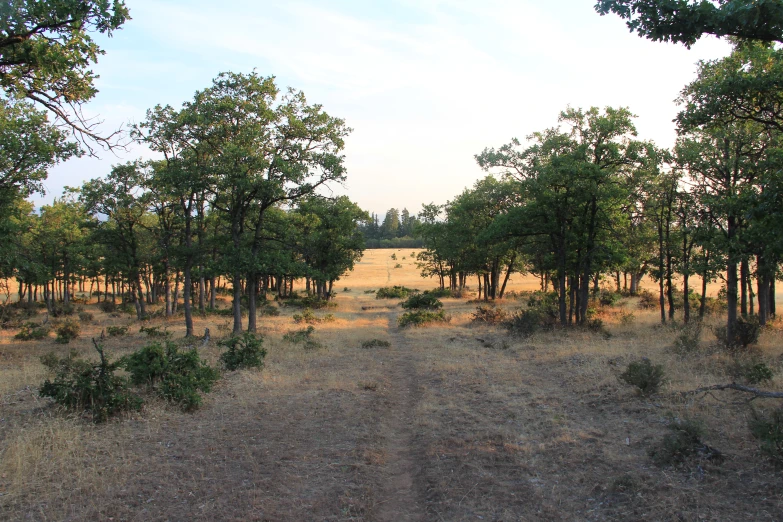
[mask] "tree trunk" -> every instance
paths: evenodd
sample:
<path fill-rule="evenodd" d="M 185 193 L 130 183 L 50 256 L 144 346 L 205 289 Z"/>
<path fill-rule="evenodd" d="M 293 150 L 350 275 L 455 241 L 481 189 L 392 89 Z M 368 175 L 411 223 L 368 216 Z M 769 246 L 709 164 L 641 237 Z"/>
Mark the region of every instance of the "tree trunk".
<path fill-rule="evenodd" d="M 256 306 L 256 302 L 258 287 L 257 275 L 254 273 L 249 273 L 247 277 L 248 295 L 248 326 L 247 331 L 255 334 L 257 330 L 256 319 L 256 314 L 257 310 Z"/>
<path fill-rule="evenodd" d="M 748 303 L 747 290 L 749 282 L 749 271 L 747 259 L 742 259 L 740 263 L 740 312 L 743 317 L 748 316 Z"/>

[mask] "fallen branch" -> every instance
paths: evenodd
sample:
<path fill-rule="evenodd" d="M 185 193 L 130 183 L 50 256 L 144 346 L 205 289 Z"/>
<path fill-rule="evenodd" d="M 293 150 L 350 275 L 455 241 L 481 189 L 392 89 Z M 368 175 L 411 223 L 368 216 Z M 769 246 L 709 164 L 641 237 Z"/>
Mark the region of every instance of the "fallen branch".
<path fill-rule="evenodd" d="M 719 390 L 725 390 L 730 389 L 754 394 L 754 398 L 760 397 L 763 398 L 776 398 L 783 399 L 783 392 L 777 392 L 761 390 L 751 387 L 734 383 L 729 384 L 722 384 L 699 388 L 698 389 L 686 392 L 681 392 L 685 395 L 701 393 Z"/>

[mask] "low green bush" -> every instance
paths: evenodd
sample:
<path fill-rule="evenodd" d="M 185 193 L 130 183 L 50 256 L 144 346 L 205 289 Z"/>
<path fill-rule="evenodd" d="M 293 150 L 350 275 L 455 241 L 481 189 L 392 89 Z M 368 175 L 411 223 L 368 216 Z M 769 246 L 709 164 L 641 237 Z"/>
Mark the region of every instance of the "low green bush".
<path fill-rule="evenodd" d="M 774 409 L 768 416 L 761 411 L 754 408 L 751 413 L 751 417 L 749 421 L 749 427 L 753 437 L 757 439 L 763 452 L 779 465 L 783 465 L 783 408 Z"/>
<path fill-rule="evenodd" d="M 757 358 L 753 358 L 748 360 L 735 359 L 727 368 L 727 374 L 734 379 L 743 381 L 748 384 L 753 385 L 760 384 L 766 382 L 771 381 L 775 374 L 774 370 L 765 363 Z"/>
<path fill-rule="evenodd" d="M 245 368 L 262 368 L 264 364 L 264 359 L 266 355 L 266 351 L 262 346 L 263 338 L 246 331 L 242 336 L 235 336 L 219 341 L 217 345 L 227 348 L 227 351 L 221 354 L 220 359 L 227 370 L 232 371 Z"/>
<path fill-rule="evenodd" d="M 450 317 L 446 316 L 444 310 L 435 311 L 415 309 L 401 315 L 398 319 L 398 326 L 402 328 L 412 326 L 417 327 L 436 322 L 450 322 Z"/>
<path fill-rule="evenodd" d="M 317 324 L 325 322 L 331 322 L 335 320 L 334 314 L 326 314 L 320 317 L 316 315 L 311 309 L 304 309 L 301 314 L 293 314 L 292 318 L 296 323 Z"/>
<path fill-rule="evenodd" d="M 75 307 L 71 304 L 55 303 L 52 307 L 50 312 L 52 316 L 56 318 L 69 316 L 74 314 L 76 311 Z"/>
<path fill-rule="evenodd" d="M 94 315 L 92 313 L 88 312 L 79 312 L 78 316 L 79 316 L 80 321 L 85 322 L 90 322 L 94 319 Z"/>
<path fill-rule="evenodd" d="M 700 342 L 703 328 L 701 322 L 697 320 L 684 325 L 675 338 L 674 345 L 675 352 L 682 354 L 686 354 L 694 352 L 698 350 L 700 346 Z"/>
<path fill-rule="evenodd" d="M 417 292 L 418 290 L 409 288 L 402 286 L 395 285 L 391 287 L 385 287 L 381 288 L 376 291 L 376 299 L 392 299 L 397 298 L 402 299 L 406 298 L 411 294 Z"/>
<path fill-rule="evenodd" d="M 117 304 L 111 301 L 104 300 L 97 304 L 98 308 L 102 311 L 106 313 L 111 313 L 116 312 L 117 308 Z"/>
<path fill-rule="evenodd" d="M 601 306 L 613 306 L 619 302 L 623 298 L 622 294 L 615 292 L 605 290 L 601 290 L 598 295 L 598 300 Z"/>
<path fill-rule="evenodd" d="M 488 324 L 495 325 L 505 323 L 509 318 L 509 314 L 501 308 L 488 305 L 477 306 L 476 312 L 471 315 L 471 321 L 474 323 Z"/>
<path fill-rule="evenodd" d="M 101 344 L 95 343 L 95 347 L 100 356 L 100 362 L 96 364 L 77 358 L 73 351 L 64 359 L 48 356 L 45 363 L 55 374 L 54 380 L 45 380 L 38 392 L 41 396 L 51 398 L 58 404 L 70 410 L 89 411 L 95 423 L 105 421 L 112 416 L 123 412 L 139 410 L 143 403 L 142 399 L 130 392 L 128 379 L 114 374 L 120 367 L 119 363 L 108 363 Z"/>
<path fill-rule="evenodd" d="M 443 303 L 430 293 L 425 291 L 424 293 L 414 293 L 408 296 L 408 298 L 400 304 L 404 309 L 412 310 L 417 309 L 437 310 L 443 308 Z"/>
<path fill-rule="evenodd" d="M 322 299 L 315 295 L 310 295 L 300 296 L 295 291 L 291 296 L 280 299 L 277 298 L 282 306 L 289 307 L 317 309 L 332 308 L 337 307 L 337 303 L 326 299 Z"/>
<path fill-rule="evenodd" d="M 171 336 L 171 333 L 166 330 L 166 327 L 160 326 L 147 326 L 149 327 L 142 326 L 140 329 L 140 333 L 145 333 L 148 337 L 153 338 L 166 338 Z"/>
<path fill-rule="evenodd" d="M 372 339 L 370 340 L 366 340 L 361 343 L 361 347 L 365 349 L 375 348 L 378 347 L 387 348 L 391 345 L 389 341 L 378 339 Z"/>
<path fill-rule="evenodd" d="M 618 378 L 629 384 L 637 387 L 642 395 L 648 396 L 656 393 L 665 382 L 663 365 L 653 365 L 649 359 L 645 358 L 640 361 L 630 363 L 626 369 Z"/>
<path fill-rule="evenodd" d="M 723 326 L 715 328 L 714 333 L 720 342 L 722 342 L 727 349 L 731 350 L 744 349 L 751 345 L 757 344 L 761 333 L 762 329 L 757 316 L 752 316 L 748 317 L 739 317 L 734 324 L 734 330 L 732 338 L 728 338 L 727 327 Z"/>
<path fill-rule="evenodd" d="M 212 368 L 200 358 L 195 348 L 181 352 L 175 343 L 166 340 L 165 344 L 153 343 L 124 358 L 121 363 L 129 373 L 134 384 L 146 385 L 165 400 L 178 404 L 185 412 L 199 407 L 203 399 L 200 393 L 208 393 L 219 376 L 218 371 Z"/>
<path fill-rule="evenodd" d="M 127 335 L 129 328 L 128 326 L 108 326 L 106 329 L 107 334 L 111 337 L 117 337 Z"/>
<path fill-rule="evenodd" d="M 49 329 L 34 322 L 27 322 L 21 326 L 20 330 L 14 337 L 15 339 L 23 341 L 38 340 L 48 337 Z"/>
<path fill-rule="evenodd" d="M 321 347 L 321 344 L 311 336 L 315 333 L 315 329 L 313 326 L 309 326 L 305 329 L 294 331 L 290 331 L 283 336 L 283 340 L 284 340 L 293 344 L 302 344 L 306 350 L 316 349 Z"/>
<path fill-rule="evenodd" d="M 671 421 L 668 426 L 672 433 L 666 434 L 660 444 L 649 452 L 654 462 L 659 466 L 678 465 L 684 464 L 688 459 L 700 451 L 708 458 L 721 458 L 720 453 L 706 445 L 701 440 L 704 435 L 704 429 L 701 423 L 691 420 Z"/>
<path fill-rule="evenodd" d="M 67 319 L 54 328 L 57 335 L 55 341 L 60 344 L 67 344 L 72 340 L 73 340 L 79 337 L 81 327 L 79 323 L 71 319 Z"/>

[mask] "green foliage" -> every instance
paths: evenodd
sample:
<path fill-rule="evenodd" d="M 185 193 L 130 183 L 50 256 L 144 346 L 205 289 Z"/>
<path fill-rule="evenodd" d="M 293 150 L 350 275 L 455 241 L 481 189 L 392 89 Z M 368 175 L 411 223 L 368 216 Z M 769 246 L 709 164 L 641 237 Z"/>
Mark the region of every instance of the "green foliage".
<path fill-rule="evenodd" d="M 401 315 L 398 319 L 398 326 L 402 328 L 411 326 L 418 327 L 437 322 L 450 322 L 450 317 L 446 316 L 444 310 L 434 311 L 418 309 L 414 309 Z"/>
<path fill-rule="evenodd" d="M 334 314 L 327 314 L 320 317 L 316 315 L 313 311 L 306 307 L 301 314 L 293 314 L 292 318 L 296 323 L 317 324 L 325 322 L 331 322 L 335 320 Z"/>
<path fill-rule="evenodd" d="M 403 268 L 403 265 L 399 263 L 397 263 L 396 265 L 395 263 L 394 269 L 398 269 Z"/>
<path fill-rule="evenodd" d="M 117 309 L 117 304 L 111 301 L 105 300 L 97 304 L 98 308 L 102 311 L 106 313 L 114 313 Z"/>
<path fill-rule="evenodd" d="M 171 333 L 166 330 L 166 327 L 162 326 L 142 326 L 140 329 L 140 333 L 145 333 L 148 337 L 153 338 L 163 338 L 170 337 Z M 163 328 L 163 330 L 160 329 Z"/>
<path fill-rule="evenodd" d="M 475 312 L 471 316 L 471 321 L 474 323 L 490 324 L 495 325 L 505 323 L 509 318 L 509 314 L 501 308 L 496 307 L 494 306 L 485 305 L 481 306 L 478 306 Z"/>
<path fill-rule="evenodd" d="M 619 377 L 623 381 L 638 388 L 643 396 L 647 396 L 655 394 L 665 382 L 663 365 L 653 365 L 649 359 L 643 358 L 642 360 L 630 363 L 626 369 Z"/>
<path fill-rule="evenodd" d="M 52 307 L 51 311 L 51 315 L 56 318 L 69 316 L 74 314 L 76 312 L 75 307 L 71 304 L 55 303 Z"/>
<path fill-rule="evenodd" d="M 761 411 L 754 408 L 751 413 L 751 417 L 749 421 L 749 426 L 752 436 L 758 440 L 762 450 L 779 465 L 783 465 L 783 408 L 774 409 L 768 417 Z"/>
<path fill-rule="evenodd" d="M 106 329 L 107 334 L 111 337 L 117 337 L 127 335 L 129 328 L 128 326 L 108 326 Z"/>
<path fill-rule="evenodd" d="M 293 307 L 315 309 L 333 308 L 337 307 L 337 303 L 324 299 L 322 299 L 316 295 L 309 295 L 301 296 L 295 292 L 291 296 L 280 300 L 281 304 L 286 307 Z"/>
<path fill-rule="evenodd" d="M 60 344 L 67 344 L 72 340 L 78 338 L 81 327 L 79 323 L 71 319 L 67 319 L 54 328 L 57 335 L 55 341 Z"/>
<path fill-rule="evenodd" d="M 757 344 L 762 330 L 757 316 L 752 316 L 748 317 L 739 317 L 734 325 L 733 339 L 728 339 L 726 326 L 721 326 L 714 329 L 714 333 L 719 340 L 730 350 L 745 349 L 750 345 Z"/>
<path fill-rule="evenodd" d="M 651 292 L 644 289 L 638 292 L 639 302 L 638 306 L 642 309 L 653 309 L 659 306 L 659 297 Z"/>
<path fill-rule="evenodd" d="M 177 403 L 185 412 L 199 407 L 203 400 L 201 394 L 210 392 L 214 383 L 219 378 L 219 373 L 200 358 L 195 348 L 181 352 L 175 343 L 166 340 L 165 345 L 153 343 L 124 358 L 122 363 L 129 373 L 134 384 L 146 385 L 167 401 Z"/>
<path fill-rule="evenodd" d="M 614 292 L 605 290 L 601 290 L 598 295 L 598 299 L 599 303 L 603 306 L 613 306 L 617 304 L 623 297 L 621 293 Z"/>
<path fill-rule="evenodd" d="M 92 313 L 83 311 L 78 314 L 80 321 L 85 322 L 89 322 L 93 320 L 94 319 L 94 315 Z"/>
<path fill-rule="evenodd" d="M 391 345 L 389 341 L 379 339 L 375 339 L 367 340 L 362 342 L 361 345 L 362 348 L 367 349 L 379 347 L 386 348 L 390 347 Z"/>
<path fill-rule="evenodd" d="M 702 443 L 701 439 L 704 434 L 704 429 L 701 423 L 691 420 L 672 421 L 668 427 L 673 432 L 665 435 L 660 445 L 650 450 L 650 455 L 655 463 L 660 466 L 675 465 L 683 464 L 700 450 L 708 450 L 714 456 L 720 455 Z"/>
<path fill-rule="evenodd" d="M 395 299 L 393 298 L 403 299 L 407 297 L 411 294 L 417 292 L 418 290 L 409 288 L 402 286 L 395 285 L 391 287 L 384 287 L 379 289 L 375 292 L 376 296 L 376 299 Z"/>
<path fill-rule="evenodd" d="M 674 342 L 674 351 L 681 354 L 693 353 L 699 349 L 703 327 L 701 321 L 693 321 L 685 325 L 684 325 L 677 335 Z"/>
<path fill-rule="evenodd" d="M 461 297 L 460 291 L 453 291 L 449 288 L 436 288 L 431 290 L 425 291 L 436 298 L 442 298 Z"/>
<path fill-rule="evenodd" d="M 393 260 L 397 260 L 397 258 L 396 253 L 392 253 L 390 257 Z"/>
<path fill-rule="evenodd" d="M 315 329 L 313 326 L 309 326 L 305 329 L 294 331 L 290 331 L 283 336 L 283 340 L 284 340 L 293 344 L 302 344 L 306 350 L 310 350 L 320 348 L 321 344 L 311 336 L 315 333 Z"/>
<path fill-rule="evenodd" d="M 23 324 L 19 332 L 14 337 L 15 339 L 23 341 L 35 340 L 39 340 L 47 337 L 49 333 L 49 329 L 33 322 L 28 322 Z"/>
<path fill-rule="evenodd" d="M 538 331 L 543 327 L 552 324 L 546 321 L 546 316 L 541 310 L 535 309 L 529 309 L 525 310 L 518 310 L 512 313 L 504 323 L 510 334 L 524 337 L 528 337 Z"/>
<path fill-rule="evenodd" d="M 741 380 L 751 385 L 759 384 L 770 381 L 774 378 L 775 371 L 771 368 L 763 361 L 753 358 L 749 360 L 743 360 L 737 357 L 727 368 L 727 372 L 732 378 Z"/>
<path fill-rule="evenodd" d="M 55 374 L 54 380 L 47 379 L 39 389 L 39 394 L 44 397 L 50 397 L 58 404 L 72 410 L 89 411 L 95 422 L 103 422 L 112 416 L 122 412 L 139 410 L 144 402 L 128 390 L 128 378 L 115 375 L 115 371 L 120 367 L 120 363 L 109 363 L 104 355 L 103 347 L 95 342 L 95 347 L 100 356 L 100 361 L 97 365 L 75 357 L 75 352 L 71 352 L 68 357 L 58 360 L 49 354 L 43 361 Z"/>
<path fill-rule="evenodd" d="M 682 43 L 689 47 L 705 34 L 709 34 L 721 37 L 731 36 L 746 39 L 774 42 L 783 42 L 783 7 L 778 0 L 758 0 L 751 2 L 744 0 L 722 0 L 718 2 L 701 1 L 693 2 L 682 0 L 598 0 L 595 8 L 602 15 L 614 13 L 622 17 L 631 31 L 636 31 L 640 36 L 656 41 Z"/>
<path fill-rule="evenodd" d="M 602 319 L 598 318 L 591 318 L 587 320 L 586 325 L 589 331 L 596 333 L 602 333 L 607 334 L 604 329 L 604 324 Z"/>
<path fill-rule="evenodd" d="M 245 368 L 262 368 L 264 364 L 264 359 L 266 355 L 266 350 L 262 347 L 263 339 L 249 332 L 245 332 L 242 336 L 228 338 L 218 342 L 218 346 L 226 347 L 227 351 L 220 355 L 220 359 L 227 370 L 232 371 Z"/>
<path fill-rule="evenodd" d="M 430 293 L 425 291 L 424 293 L 414 293 L 409 295 L 407 299 L 400 304 L 402 308 L 411 310 L 418 309 L 437 310 L 442 308 L 443 303 Z"/>

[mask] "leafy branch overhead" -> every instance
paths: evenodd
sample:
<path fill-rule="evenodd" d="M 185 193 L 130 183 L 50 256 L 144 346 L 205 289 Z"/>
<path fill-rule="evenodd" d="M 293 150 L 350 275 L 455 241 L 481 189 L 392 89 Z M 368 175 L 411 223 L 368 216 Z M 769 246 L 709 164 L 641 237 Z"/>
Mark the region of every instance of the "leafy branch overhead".
<path fill-rule="evenodd" d="M 33 2 L 21 0 L 7 0 L 0 5 L 0 86 L 8 98 L 29 100 L 53 114 L 56 124 L 75 137 L 89 153 L 93 153 L 95 145 L 111 148 L 118 143 L 120 132 L 116 131 L 106 135 L 101 134 L 98 121 L 83 114 L 83 104 L 93 98 L 97 92 L 94 82 L 98 76 L 90 69 L 104 52 L 90 35 L 95 33 L 110 35 L 131 18 L 124 2 L 120 0 L 45 0 Z"/>
<path fill-rule="evenodd" d="M 652 40 L 685 44 L 689 47 L 705 34 L 718 36 L 770 42 L 783 42 L 783 4 L 778 0 L 721 0 L 717 2 L 706 0 L 598 0 L 594 8 L 602 15 L 613 13 L 623 18 L 631 31 L 635 31 L 641 36 Z"/>

